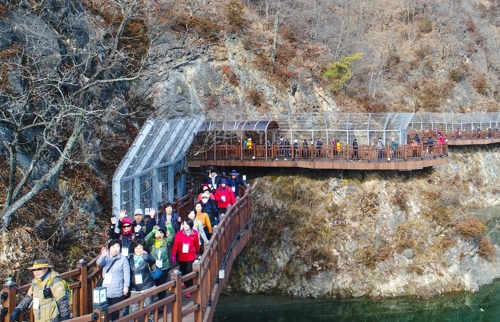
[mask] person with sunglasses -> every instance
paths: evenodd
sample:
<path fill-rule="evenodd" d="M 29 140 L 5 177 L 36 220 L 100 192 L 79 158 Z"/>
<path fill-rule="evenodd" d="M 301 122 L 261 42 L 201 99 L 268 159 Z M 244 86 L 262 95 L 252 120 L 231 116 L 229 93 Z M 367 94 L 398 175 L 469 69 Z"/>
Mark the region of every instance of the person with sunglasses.
<path fill-rule="evenodd" d="M 133 253 L 133 243 L 135 239 L 134 225 L 131 218 L 126 217 L 126 210 L 120 210 L 120 219 L 117 224 L 115 219 L 115 223 L 113 223 L 113 216 L 112 219 L 112 224 L 108 232 L 110 239 L 118 239 L 121 244 L 121 253 L 127 258 L 129 254 Z M 115 225 L 117 225 L 119 233 L 117 233 L 115 229 Z"/>
<path fill-rule="evenodd" d="M 28 270 L 32 270 L 34 277 L 30 287 L 23 300 L 18 304 L 9 317 L 11 322 L 17 321 L 20 313 L 32 307 L 34 318 L 36 322 L 54 322 L 68 320 L 70 317 L 69 299 L 62 281 L 57 272 L 52 269 L 53 265 L 46 259 L 37 259 Z"/>

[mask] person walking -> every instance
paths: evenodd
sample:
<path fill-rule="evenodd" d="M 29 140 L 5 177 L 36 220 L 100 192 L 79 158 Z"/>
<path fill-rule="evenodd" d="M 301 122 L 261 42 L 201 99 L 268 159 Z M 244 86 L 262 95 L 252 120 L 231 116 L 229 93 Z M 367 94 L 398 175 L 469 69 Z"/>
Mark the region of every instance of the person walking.
<path fill-rule="evenodd" d="M 227 184 L 232 190 L 234 194 L 235 198 L 239 196 L 239 186 L 241 185 L 245 185 L 245 182 L 238 176 L 240 175 L 236 170 L 232 170 L 229 174 L 230 177 L 226 179 L 227 183 Z"/>
<path fill-rule="evenodd" d="M 32 271 L 34 276 L 31 285 L 22 301 L 17 305 L 9 317 L 11 322 L 17 321 L 20 314 L 31 307 L 33 308 L 33 314 L 35 322 L 56 322 L 70 319 L 70 313 L 69 300 L 63 282 L 56 271 L 52 270 L 53 266 L 47 259 L 37 259 L 28 270 Z"/>
<path fill-rule="evenodd" d="M 227 208 L 229 205 L 233 205 L 235 203 L 235 199 L 233 191 L 228 186 L 227 188 L 227 183 L 226 179 L 221 179 L 220 184 L 220 185 L 215 192 L 214 196 L 216 201 L 218 202 L 219 215 L 225 215 Z"/>
<path fill-rule="evenodd" d="M 381 137 L 379 137 L 376 145 L 378 152 L 378 159 L 382 159 L 383 158 L 383 154 L 384 144 L 382 141 Z"/>
<path fill-rule="evenodd" d="M 183 223 L 182 229 L 176 235 L 172 251 L 172 263 L 179 261 L 179 267 L 183 276 L 192 272 L 192 265 L 195 260 L 197 255 L 200 251 L 199 238 L 198 233 L 193 228 L 195 223 L 190 218 L 186 218 Z M 186 288 L 192 287 L 193 283 L 192 279 L 185 281 Z M 190 292 L 184 296 L 187 298 L 191 298 L 192 294 Z"/>

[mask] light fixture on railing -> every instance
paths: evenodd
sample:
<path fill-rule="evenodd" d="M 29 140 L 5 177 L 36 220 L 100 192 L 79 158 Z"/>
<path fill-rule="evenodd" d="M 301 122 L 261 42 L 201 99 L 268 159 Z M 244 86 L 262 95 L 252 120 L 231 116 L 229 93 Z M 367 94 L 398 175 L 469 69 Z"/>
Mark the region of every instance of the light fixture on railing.
<path fill-rule="evenodd" d="M 109 306 L 107 300 L 107 288 L 105 287 L 95 287 L 93 290 L 93 308 L 99 310 L 104 310 L 108 308 Z"/>
<path fill-rule="evenodd" d="M 223 269 L 219 270 L 218 278 L 220 279 L 224 279 L 225 275 L 225 271 L 226 270 Z"/>

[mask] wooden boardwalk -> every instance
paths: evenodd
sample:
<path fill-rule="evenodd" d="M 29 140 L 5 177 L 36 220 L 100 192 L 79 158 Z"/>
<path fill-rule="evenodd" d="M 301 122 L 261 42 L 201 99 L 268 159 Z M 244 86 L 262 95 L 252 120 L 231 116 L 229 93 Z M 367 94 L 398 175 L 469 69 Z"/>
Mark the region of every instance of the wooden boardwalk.
<path fill-rule="evenodd" d="M 217 227 L 213 227 L 213 234 L 201 258 L 193 263 L 193 272 L 183 276 L 174 268 L 170 274 L 170 281 L 108 307 L 102 310 L 93 309 L 93 291 L 98 280 L 102 275 L 102 269 L 96 265 L 96 258 L 89 262 L 82 260 L 77 263 L 76 268 L 70 271 L 61 273 L 60 276 L 70 282 L 73 302 L 71 308 L 73 322 L 110 321 L 110 314 L 135 303 L 139 303 L 139 310 L 119 318 L 114 322 L 137 322 L 148 321 L 149 312 L 154 312 L 154 321 L 167 321 L 178 322 L 185 321 L 208 322 L 212 320 L 218 298 L 229 277 L 234 259 L 238 256 L 252 236 L 251 225 L 251 207 L 249 186 L 247 186 L 242 196 L 237 198 L 237 202 L 228 208 Z M 31 284 L 18 286 L 12 280 L 3 285 L 1 300 L 4 309 L 1 313 L 2 322 L 9 322 L 9 315 L 14 309 L 18 300 L 18 295 L 22 294 L 28 290 Z M 182 218 L 186 218 L 187 210 L 192 208 L 194 199 L 196 195 L 192 189 L 189 194 L 176 201 L 174 210 L 178 210 Z M 144 308 L 143 303 L 145 299 L 151 296 L 156 297 L 160 291 L 167 291 L 167 297 Z M 18 322 L 27 321 L 34 322 L 33 312 L 31 310 L 19 316 Z M 193 286 L 183 289 L 183 284 L 188 280 L 193 280 Z M 192 293 L 192 298 L 185 298 L 186 293 Z"/>
<path fill-rule="evenodd" d="M 305 149 L 301 147 L 274 145 L 270 147 L 255 145 L 253 149 L 244 149 L 236 145 L 220 145 L 200 153 L 196 157 L 189 160 L 189 167 L 214 166 L 234 168 L 244 167 L 294 168 L 341 170 L 364 170 L 368 171 L 387 170 L 407 171 L 416 170 L 448 163 L 448 146 L 435 146 L 430 148 L 424 143 L 414 147 L 409 145 L 399 146 L 393 150 L 389 145 L 380 150 L 374 146 L 360 146 L 356 149 L 352 146 L 343 146 L 340 150 L 334 149 L 330 145 L 325 145 L 320 149 Z M 202 150 L 201 146 L 192 148 Z"/>

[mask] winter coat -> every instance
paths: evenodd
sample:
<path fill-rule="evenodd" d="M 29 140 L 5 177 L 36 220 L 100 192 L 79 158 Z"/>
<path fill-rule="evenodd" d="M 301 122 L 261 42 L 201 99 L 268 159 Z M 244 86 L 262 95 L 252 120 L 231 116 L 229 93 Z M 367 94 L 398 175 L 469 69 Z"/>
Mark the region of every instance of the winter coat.
<path fill-rule="evenodd" d="M 131 283 L 130 287 L 132 292 L 140 292 L 148 289 L 156 285 L 150 273 L 150 267 L 154 267 L 155 263 L 155 259 L 149 254 L 144 254 L 141 256 L 137 256 L 131 253 L 128 259 L 131 272 Z"/>
<path fill-rule="evenodd" d="M 200 251 L 200 247 L 198 234 L 195 230 L 191 230 L 191 234 L 187 235 L 185 231 L 181 230 L 176 234 L 172 251 L 172 255 L 176 257 L 179 262 L 188 262 L 196 260 L 196 256 Z M 187 252 L 183 252 L 184 248 L 184 245 L 188 245 L 186 247 Z"/>
<path fill-rule="evenodd" d="M 127 258 L 120 253 L 114 257 L 111 257 L 109 253 L 107 256 L 100 255 L 96 263 L 101 267 L 103 267 L 103 284 L 102 286 L 107 288 L 107 298 L 118 298 L 124 295 L 123 292 L 124 287 L 130 288 L 130 266 Z M 110 273 L 112 277 L 110 282 L 105 278 Z M 112 266 L 110 270 L 106 274 L 106 272 L 110 266 L 114 261 L 116 261 Z"/>
<path fill-rule="evenodd" d="M 207 213 L 202 212 L 200 213 L 196 213 L 196 220 L 199 220 L 201 223 L 203 228 L 207 227 L 210 234 L 212 233 L 212 227 L 210 219 Z"/>
<path fill-rule="evenodd" d="M 167 224 L 167 234 L 160 242 L 154 237 L 157 229 L 153 229 L 146 237 L 146 243 L 150 249 L 150 253 L 156 261 L 156 266 L 164 271 L 170 269 L 170 251 L 174 240 L 175 234 L 171 224 Z"/>
<path fill-rule="evenodd" d="M 235 198 L 239 196 L 239 185 L 243 185 L 245 184 L 243 180 L 239 179 L 241 178 L 237 176 L 236 178 L 229 177 L 227 180 L 227 186 L 229 186 L 232 190 L 234 194 Z"/>
<path fill-rule="evenodd" d="M 132 230 L 129 234 L 117 233 L 115 229 L 115 225 L 111 225 L 108 232 L 110 239 L 119 239 L 121 243 L 122 254 L 124 254 L 127 258 L 129 254 L 133 253 L 133 244 L 135 237 L 133 229 Z M 119 221 L 118 224 L 119 231 L 121 231 L 121 221 Z"/>
<path fill-rule="evenodd" d="M 218 217 L 219 210 L 217 206 L 217 204 L 215 200 L 210 199 L 205 203 L 201 202 L 202 206 L 202 211 L 208 214 L 212 223 L 212 224 L 216 221 L 216 217 Z"/>
<path fill-rule="evenodd" d="M 30 287 L 24 299 L 15 307 L 23 311 L 24 311 L 34 304 L 35 300 L 39 302 L 38 309 L 33 308 L 34 318 L 36 322 L 56 322 L 65 320 L 70 318 L 70 313 L 69 300 L 63 283 L 59 277 L 59 274 L 51 269 L 49 269 L 46 274 L 41 280 L 33 279 Z M 53 297 L 46 299 L 44 298 L 43 291 L 45 287 L 50 287 Z"/>
<path fill-rule="evenodd" d="M 215 192 L 214 196 L 218 204 L 218 208 L 226 208 L 230 205 L 233 205 L 235 202 L 235 198 L 232 189 L 226 186 L 225 188 L 220 187 L 219 186 Z"/>

